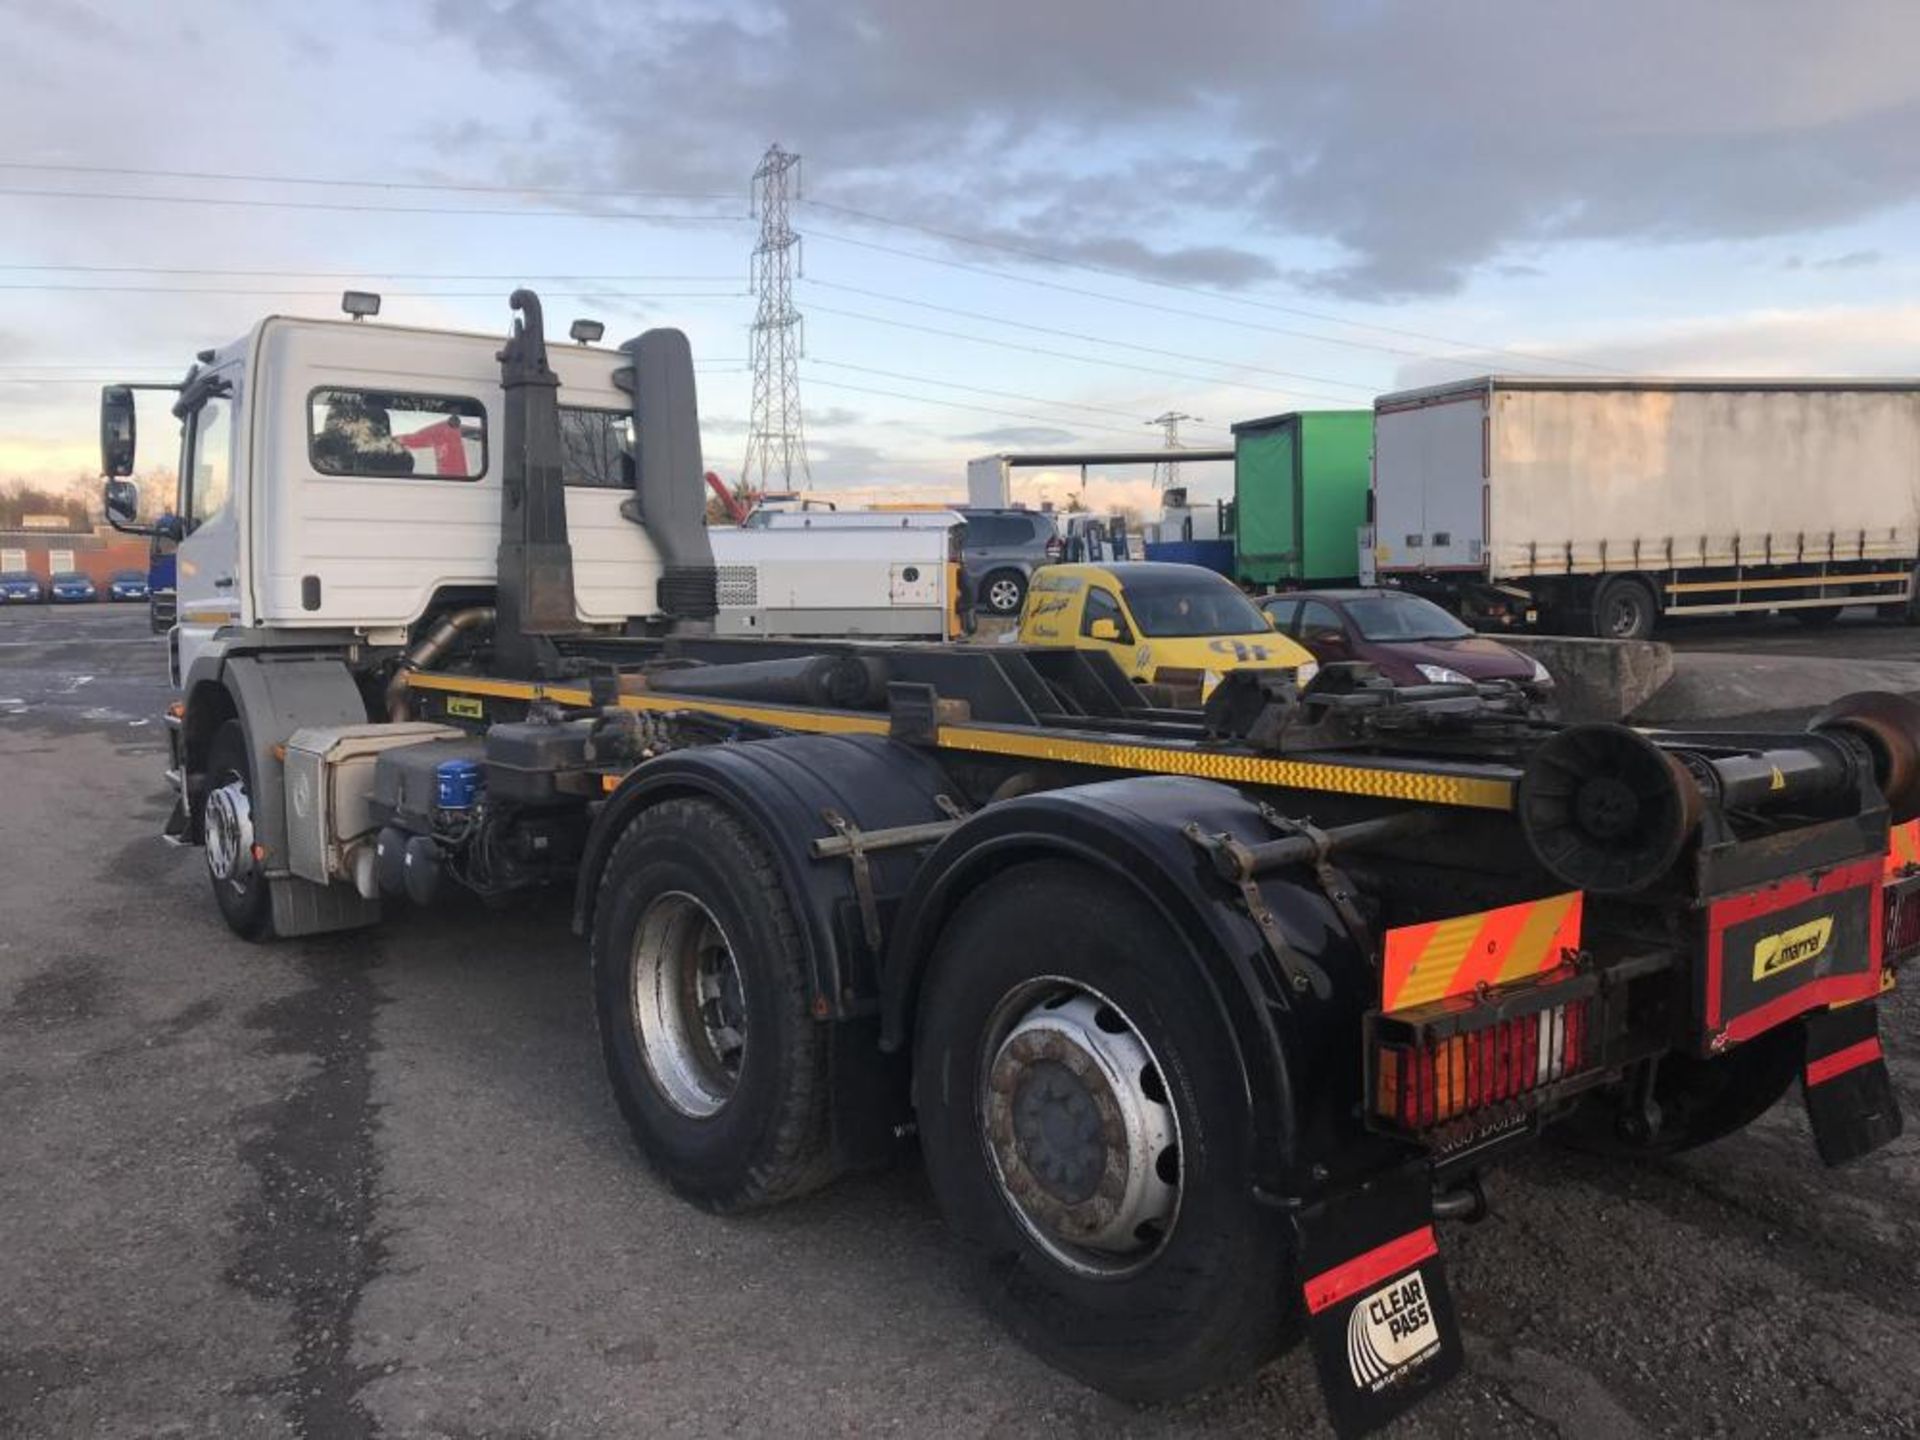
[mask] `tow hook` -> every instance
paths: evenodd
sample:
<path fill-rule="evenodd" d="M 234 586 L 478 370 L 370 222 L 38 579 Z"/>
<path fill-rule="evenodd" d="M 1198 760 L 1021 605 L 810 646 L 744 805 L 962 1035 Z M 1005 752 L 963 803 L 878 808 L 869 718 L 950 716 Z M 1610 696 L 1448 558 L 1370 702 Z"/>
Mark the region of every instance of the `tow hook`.
<path fill-rule="evenodd" d="M 1485 1218 L 1489 1212 L 1488 1202 L 1478 1172 L 1469 1175 L 1463 1180 L 1446 1187 L 1435 1186 L 1431 1204 L 1433 1218 L 1437 1220 L 1456 1220 L 1475 1225 Z"/>

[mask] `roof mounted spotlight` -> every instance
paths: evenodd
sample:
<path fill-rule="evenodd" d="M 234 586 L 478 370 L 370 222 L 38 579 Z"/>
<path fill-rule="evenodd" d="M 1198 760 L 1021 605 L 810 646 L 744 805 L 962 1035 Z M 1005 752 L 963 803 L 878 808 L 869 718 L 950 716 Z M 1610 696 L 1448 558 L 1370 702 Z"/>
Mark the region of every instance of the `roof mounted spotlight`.
<path fill-rule="evenodd" d="M 577 343 L 585 345 L 598 342 L 605 333 L 604 323 L 595 320 L 583 318 L 574 320 L 569 331 L 570 338 Z"/>
<path fill-rule="evenodd" d="M 381 306 L 381 297 L 378 293 L 349 290 L 342 295 L 341 309 L 356 322 L 361 321 L 370 316 L 378 316 Z"/>

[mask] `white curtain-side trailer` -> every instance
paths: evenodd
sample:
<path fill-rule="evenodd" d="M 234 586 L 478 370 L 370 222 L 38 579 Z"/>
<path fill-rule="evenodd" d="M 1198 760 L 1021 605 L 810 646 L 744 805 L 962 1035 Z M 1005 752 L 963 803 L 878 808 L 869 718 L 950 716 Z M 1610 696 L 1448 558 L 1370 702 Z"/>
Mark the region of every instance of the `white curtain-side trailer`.
<path fill-rule="evenodd" d="M 1375 577 L 1448 593 L 1470 612 L 1485 599 L 1520 594 L 1555 627 L 1625 639 L 1645 636 L 1661 616 L 1780 610 L 1817 624 L 1858 603 L 1911 611 L 1916 558 L 1920 558 L 1920 380 L 1585 380 L 1485 377 L 1380 397 L 1377 402 L 1372 544 L 1365 559 Z"/>

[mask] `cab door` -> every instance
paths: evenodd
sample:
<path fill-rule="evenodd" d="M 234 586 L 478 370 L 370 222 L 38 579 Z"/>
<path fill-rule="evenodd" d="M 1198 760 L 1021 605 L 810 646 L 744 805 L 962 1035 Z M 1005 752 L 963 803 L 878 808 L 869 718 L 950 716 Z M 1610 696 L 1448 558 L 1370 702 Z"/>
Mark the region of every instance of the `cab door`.
<path fill-rule="evenodd" d="M 183 417 L 183 443 L 177 511 L 183 534 L 175 555 L 176 591 L 175 651 L 179 676 L 184 677 L 220 628 L 239 622 L 244 584 L 235 438 L 241 368 L 237 360 L 196 381 L 188 393 L 189 408 Z"/>

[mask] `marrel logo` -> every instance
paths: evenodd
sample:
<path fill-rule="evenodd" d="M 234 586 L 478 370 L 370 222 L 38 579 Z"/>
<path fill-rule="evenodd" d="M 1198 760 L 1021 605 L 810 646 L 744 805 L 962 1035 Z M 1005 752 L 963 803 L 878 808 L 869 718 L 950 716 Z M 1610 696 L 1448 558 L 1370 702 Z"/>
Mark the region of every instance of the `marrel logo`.
<path fill-rule="evenodd" d="M 1834 923 L 1832 917 L 1824 917 L 1790 929 L 1761 938 L 1754 946 L 1752 977 L 1757 983 L 1800 963 L 1815 958 L 1824 952 L 1830 940 Z"/>
<path fill-rule="evenodd" d="M 1348 1355 L 1355 1386 L 1375 1392 L 1400 1378 L 1408 1370 L 1440 1349 L 1440 1335 L 1421 1272 L 1417 1269 L 1363 1298 L 1350 1313 L 1348 1323 Z"/>

